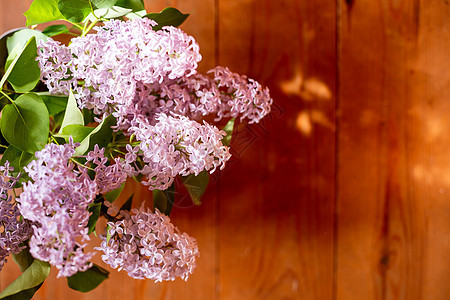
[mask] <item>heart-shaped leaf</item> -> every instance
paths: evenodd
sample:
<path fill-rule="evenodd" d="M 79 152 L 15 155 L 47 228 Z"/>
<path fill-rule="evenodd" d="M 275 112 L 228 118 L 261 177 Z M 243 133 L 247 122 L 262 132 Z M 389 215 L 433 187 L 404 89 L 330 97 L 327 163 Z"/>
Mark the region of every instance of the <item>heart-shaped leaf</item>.
<path fill-rule="evenodd" d="M 88 292 L 92 290 L 98 286 L 102 282 L 109 277 L 109 272 L 103 268 L 99 266 L 94 264 L 91 268 L 83 272 L 79 272 L 75 274 L 70 277 L 67 277 L 68 286 L 72 289 L 82 292 Z"/>
<path fill-rule="evenodd" d="M 71 22 L 77 23 L 81 22 L 92 12 L 94 8 L 90 0 L 58 0 L 58 8 L 61 13 L 64 17 L 66 19 Z"/>
<path fill-rule="evenodd" d="M 49 274 L 50 270 L 50 264 L 39 260 L 35 259 L 31 265 L 14 281 L 8 286 L 0 293 L 0 299 L 31 299 L 37 289 L 35 288 L 40 286 Z"/>
<path fill-rule="evenodd" d="M 184 14 L 175 8 L 171 7 L 168 7 L 159 13 L 151 13 L 144 16 L 155 21 L 159 24 L 152 29 L 156 31 L 162 29 L 163 26 L 172 26 L 177 27 L 181 25 L 186 19 L 189 15 L 190 14 Z"/>
<path fill-rule="evenodd" d="M 4 107 L 0 121 L 1 131 L 5 139 L 12 145 L 24 151 L 32 154 L 36 151 L 41 150 L 45 144 L 46 144 L 49 132 L 49 115 L 46 106 L 40 97 L 33 93 L 28 93 L 20 96 L 11 104 Z"/>
<path fill-rule="evenodd" d="M 58 0 L 34 0 L 31 4 L 29 9 L 23 14 L 27 17 L 26 26 L 29 26 L 39 24 L 56 20 L 61 20 L 65 18 L 61 13 L 58 8 Z"/>
<path fill-rule="evenodd" d="M 19 41 L 8 56 L 5 66 L 7 70 L 1 82 L 2 87 L 4 83 L 4 79 L 8 80 L 16 92 L 23 93 L 30 91 L 35 87 L 40 77 L 40 71 L 38 63 L 36 60 L 37 54 L 36 36 L 32 36 L 28 41 L 24 48 Z"/>

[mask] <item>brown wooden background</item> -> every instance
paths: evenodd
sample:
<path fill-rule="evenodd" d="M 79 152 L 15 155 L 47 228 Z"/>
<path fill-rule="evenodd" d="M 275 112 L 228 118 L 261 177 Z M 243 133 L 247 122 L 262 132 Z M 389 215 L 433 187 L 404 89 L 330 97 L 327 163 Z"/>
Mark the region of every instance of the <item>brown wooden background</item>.
<path fill-rule="evenodd" d="M 55 279 L 55 271 L 34 298 L 39 299 L 395 299 L 450 299 L 450 1 L 396 0 L 313 0 L 205 0 L 157 1 L 147 0 L 147 11 L 158 11 L 167 6 L 174 6 L 191 15 L 182 27 L 199 41 L 204 59 L 199 69 L 204 71 L 216 65 L 229 66 L 231 70 L 246 74 L 270 87 L 275 103 L 272 115 L 259 125 L 241 126 L 233 143 L 234 157 L 226 169 L 215 177 L 202 206 L 193 208 L 185 198 L 180 200 L 172 215 L 177 226 L 197 238 L 201 252 L 197 270 L 187 283 L 180 281 L 161 284 L 131 279 L 124 273 L 112 272 L 109 280 L 87 295 L 67 289 L 65 279 Z M 21 15 L 29 6 L 30 0 L 0 0 L 0 31 L 22 26 L 26 21 Z M 0 272 L 2 289 L 20 273 L 13 263 Z M 148 192 L 136 190 L 144 199 Z"/>

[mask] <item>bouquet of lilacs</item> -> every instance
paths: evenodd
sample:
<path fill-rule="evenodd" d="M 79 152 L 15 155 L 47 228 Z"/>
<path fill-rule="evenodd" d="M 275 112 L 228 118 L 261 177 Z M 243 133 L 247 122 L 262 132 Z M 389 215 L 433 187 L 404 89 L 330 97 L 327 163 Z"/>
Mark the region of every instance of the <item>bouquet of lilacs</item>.
<path fill-rule="evenodd" d="M 195 38 L 176 28 L 188 17 L 174 8 L 168 8 L 159 13 L 147 13 L 141 0 L 35 0 L 25 14 L 28 28 L 8 33 L 0 39 L 1 64 L 0 102 L 2 110 L 0 122 L 3 154 L 0 163 L 0 269 L 10 253 L 23 272 L 20 277 L 0 293 L 0 299 L 11 297 L 28 300 L 42 284 L 52 265 L 58 269 L 58 277 L 66 277 L 69 287 L 84 292 L 91 290 L 108 277 L 108 271 L 90 262 L 96 252 L 85 249 L 91 234 L 96 234 L 96 223 L 101 216 L 107 219 L 107 227 L 98 234 L 103 241 L 93 249 L 101 253 L 102 260 L 112 268 L 125 271 L 133 278 L 161 281 L 187 278 L 193 272 L 199 252 L 195 239 L 175 227 L 168 217 L 173 205 L 177 178 L 183 183 L 193 202 L 197 205 L 208 183 L 209 174 L 223 168 L 230 157 L 229 144 L 235 118 L 248 123 L 258 122 L 269 112 L 272 101 L 267 90 L 254 80 L 232 72 L 227 67 L 217 67 L 204 74 L 199 74 L 196 69 L 201 57 Z M 132 177 L 153 191 L 152 205 L 144 204 L 132 210 L 132 197 L 120 207 L 114 204 L 128 179 Z M 62 19 L 64 24 L 51 25 L 40 31 L 34 29 L 35 25 Z M 66 45 L 57 40 L 60 34 L 73 36 Z M 225 119 L 221 130 L 204 119 L 218 121 Z"/>

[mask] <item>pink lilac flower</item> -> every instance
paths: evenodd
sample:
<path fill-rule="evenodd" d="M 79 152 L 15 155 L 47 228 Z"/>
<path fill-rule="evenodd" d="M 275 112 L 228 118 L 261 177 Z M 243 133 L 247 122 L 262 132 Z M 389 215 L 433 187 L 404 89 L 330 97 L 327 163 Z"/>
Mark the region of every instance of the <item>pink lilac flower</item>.
<path fill-rule="evenodd" d="M 59 42 L 49 38 L 45 41 L 40 39 L 38 46 L 38 55 L 37 59 L 41 71 L 41 75 L 40 79 L 45 82 L 50 93 L 55 94 L 68 94 L 70 90 L 75 88 L 78 82 L 76 78 L 73 77 L 70 70 L 72 63 L 72 55 L 69 49 Z"/>
<path fill-rule="evenodd" d="M 231 72 L 227 67 L 216 67 L 208 72 L 214 74 L 214 80 L 218 88 L 222 90 L 223 89 L 222 105 L 217 114 L 219 118 L 226 117 L 240 117 L 241 120 L 248 119 L 250 123 L 257 123 L 266 115 L 270 112 L 270 108 L 273 102 L 272 98 L 270 97 L 268 88 L 263 89 L 261 85 L 255 80 L 247 78 L 246 76 Z"/>
<path fill-rule="evenodd" d="M 80 107 L 92 108 L 96 114 L 111 113 L 111 106 L 122 105 L 133 99 L 138 82 L 149 83 L 162 82 L 164 78 L 174 79 L 183 76 L 188 76 L 196 72 L 197 65 L 201 58 L 198 45 L 193 38 L 177 28 L 168 26 L 156 32 L 151 28 L 157 24 L 152 20 L 144 18 L 125 22 L 118 20 L 107 21 L 104 26 L 96 27 L 97 33 L 75 38 L 68 47 L 56 44 L 50 40 L 40 44 L 38 61 L 43 72 L 42 79 L 47 85 L 50 91 L 68 94 L 70 86 L 74 91 Z M 59 82 L 67 78 L 71 78 L 69 86 Z M 56 73 L 51 73 L 52 66 L 56 69 Z M 79 83 L 73 87 L 74 79 Z M 70 62 L 65 62 L 70 56 Z M 67 90 L 62 91 L 65 86 Z"/>
<path fill-rule="evenodd" d="M 48 261 L 59 269 L 58 277 L 62 276 L 67 277 L 72 275 L 79 271 L 84 271 L 91 266 L 90 260 L 95 253 L 87 253 L 83 251 L 85 247 L 84 241 L 89 240 L 87 224 L 89 219 L 89 213 L 88 208 L 98 193 L 105 193 L 117 188 L 125 181 L 127 176 L 123 168 L 123 163 L 117 158 L 113 164 L 107 165 L 108 159 L 104 157 L 104 149 L 99 149 L 98 145 L 86 155 L 87 165 L 77 164 L 71 160 L 78 145 L 71 142 L 65 145 L 47 144 L 44 149 L 35 154 L 37 160 L 31 162 L 25 169 L 32 181 L 25 183 L 19 199 L 21 212 L 26 219 L 34 222 L 34 233 L 30 240 L 30 252 L 34 257 L 44 261 Z M 95 173 L 94 180 L 88 176 L 88 165 L 96 165 L 94 169 Z"/>
<path fill-rule="evenodd" d="M 133 209 L 130 214 L 124 211 L 119 212 L 124 219 L 108 223 L 108 230 L 109 240 L 104 236 L 100 247 L 95 249 L 103 251 L 102 260 L 113 268 L 120 270 L 125 270 L 129 276 L 138 279 L 151 279 L 157 282 L 174 280 L 178 277 L 187 280 L 190 274 L 192 274 L 196 264 L 195 260 L 199 254 L 196 240 L 185 233 L 181 233 L 170 221 L 169 217 L 161 213 L 156 209 L 154 213 L 141 206 L 140 209 Z"/>
<path fill-rule="evenodd" d="M 98 189 L 98 193 L 103 194 L 118 188 L 125 182 L 127 178 L 127 174 L 124 168 L 125 164 L 123 161 L 118 158 L 115 159 L 113 164 L 107 165 L 108 160 L 104 155 L 105 148 L 99 149 L 98 145 L 94 145 L 94 150 L 88 153 L 86 158 L 88 162 L 96 165 L 95 170 L 94 168 L 95 176 L 94 181 L 96 182 Z"/>
<path fill-rule="evenodd" d="M 154 124 L 156 116 L 161 113 L 167 114 L 171 112 L 187 116 L 193 119 L 198 119 L 204 116 L 212 114 L 216 116 L 215 120 L 218 121 L 223 118 L 234 117 L 240 117 L 241 120 L 248 119 L 249 123 L 256 123 L 269 113 L 273 101 L 270 96 L 268 88 L 263 89 L 261 85 L 254 80 L 230 71 L 227 67 L 217 67 L 207 72 L 214 74 L 214 78 L 200 74 L 189 76 L 184 76 L 174 80 L 166 79 L 161 83 L 136 83 L 136 93 L 132 101 L 127 105 L 117 107 L 114 115 L 118 120 L 118 128 L 126 130 L 144 116 L 150 124 Z"/>
<path fill-rule="evenodd" d="M 10 171 L 14 171 L 7 160 L 4 166 L 0 166 L 0 229 L 1 227 L 0 236 L 0 271 L 2 268 L 8 255 L 12 253 L 17 254 L 26 246 L 23 243 L 31 236 L 32 230 L 29 221 L 25 220 L 21 220 L 21 216 L 18 205 L 9 193 L 14 187 L 19 177 L 10 176 Z"/>
<path fill-rule="evenodd" d="M 152 126 L 144 119 L 135 126 L 131 127 L 128 132 L 134 134 L 136 139 L 140 141 L 139 148 L 139 156 L 146 165 L 138 171 L 146 176 L 146 181 L 141 182 L 145 185 L 149 185 L 149 189 L 157 189 L 162 190 L 166 189 L 170 186 L 177 175 L 186 176 L 190 174 L 196 175 L 205 170 L 212 173 L 218 167 L 223 168 L 226 162 L 230 157 L 229 148 L 223 145 L 221 141 L 226 133 L 205 122 L 201 124 L 184 116 L 175 115 L 171 116 L 161 113 L 156 118 L 156 124 Z M 132 165 L 132 169 L 140 168 L 129 161 L 128 164 Z M 129 146 L 128 151 L 132 150 L 134 155 L 134 150 Z"/>
<path fill-rule="evenodd" d="M 82 252 L 85 247 L 84 241 L 89 240 L 87 224 L 89 217 L 88 207 L 93 201 L 97 193 L 97 183 L 91 179 L 87 173 L 87 168 L 81 167 L 70 160 L 75 151 L 76 144 L 69 143 L 64 145 L 47 144 L 44 149 L 35 153 L 36 159 L 24 168 L 32 180 L 23 184 L 23 191 L 18 199 L 22 215 L 27 219 L 34 222 L 33 228 L 34 232 L 29 244 L 32 256 L 56 266 L 59 270 L 58 276 L 70 276 L 79 271 L 84 271 L 92 265 L 88 262 L 95 254 Z"/>

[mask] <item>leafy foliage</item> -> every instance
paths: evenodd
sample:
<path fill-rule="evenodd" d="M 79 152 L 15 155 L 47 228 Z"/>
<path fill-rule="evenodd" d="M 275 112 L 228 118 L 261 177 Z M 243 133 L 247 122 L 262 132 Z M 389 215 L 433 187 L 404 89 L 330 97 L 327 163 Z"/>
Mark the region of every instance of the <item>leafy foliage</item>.
<path fill-rule="evenodd" d="M 17 93 L 25 93 L 31 91 L 35 87 L 39 80 L 40 76 L 40 70 L 36 60 L 37 52 L 36 37 L 32 36 L 23 49 L 21 42 L 17 41 L 12 51 L 8 57 L 5 66 L 8 70 L 6 73 L 8 74 L 7 79 Z"/>
<path fill-rule="evenodd" d="M 162 213 L 167 214 L 165 215 L 170 215 L 171 211 L 172 210 L 175 198 L 175 184 L 172 184 L 169 188 L 163 191 L 159 190 L 153 190 L 152 195 L 153 193 L 153 202 L 154 208 L 156 208 Z"/>
<path fill-rule="evenodd" d="M 26 26 L 35 25 L 52 21 L 64 19 L 64 17 L 59 10 L 58 5 L 58 0 L 34 0 L 31 5 L 28 11 L 23 14 L 27 17 Z"/>
<path fill-rule="evenodd" d="M 231 118 L 227 123 L 223 129 L 225 131 L 226 135 L 222 140 L 222 143 L 227 146 L 229 146 L 231 142 L 232 136 L 233 131 L 235 123 L 235 118 Z"/>
<path fill-rule="evenodd" d="M 68 33 L 69 33 L 69 30 L 67 26 L 63 24 L 54 24 L 56 25 L 51 25 L 45 28 L 42 32 L 42 34 L 44 34 L 49 37 L 61 34 Z"/>
<path fill-rule="evenodd" d="M 169 7 L 158 13 L 151 13 L 144 16 L 152 20 L 157 21 L 158 25 L 152 28 L 155 30 L 159 30 L 164 26 L 173 26 L 177 27 L 181 25 L 186 19 L 189 15 L 190 14 L 184 14 L 175 8 L 171 7 Z"/>
<path fill-rule="evenodd" d="M 105 194 L 104 196 L 106 200 L 112 203 L 113 202 L 119 197 L 125 186 L 125 183 L 123 183 L 120 187 L 116 189 Z"/>
<path fill-rule="evenodd" d="M 50 271 L 50 266 L 47 262 L 43 262 L 35 259 L 31 265 L 13 282 L 0 293 L 0 299 L 31 299 L 34 294 L 47 277 Z"/>
<path fill-rule="evenodd" d="M 100 215 L 101 205 L 101 203 L 93 203 L 89 208 L 89 212 L 92 213 L 90 217 L 88 222 L 89 234 L 93 232 L 95 232 L 95 227 L 98 219 Z"/>
<path fill-rule="evenodd" d="M 72 276 L 67 278 L 68 286 L 72 289 L 82 292 L 88 292 L 94 289 L 102 282 L 109 277 L 109 272 L 103 268 L 95 264 L 85 272 L 79 272 Z"/>
<path fill-rule="evenodd" d="M 20 95 L 12 104 L 9 104 L 3 108 L 0 123 L 2 133 L 6 140 L 11 144 L 25 152 L 33 153 L 41 149 L 45 143 L 46 144 L 49 132 L 49 115 L 46 107 L 41 98 L 38 95 L 31 93 Z"/>
<path fill-rule="evenodd" d="M 17 254 L 12 254 L 12 256 L 14 260 L 19 267 L 21 271 L 22 272 L 23 272 L 33 263 L 34 259 L 29 252 L 29 248 L 28 247 L 24 249 L 19 253 Z"/>
<path fill-rule="evenodd" d="M 124 158 L 126 154 L 125 145 L 134 143 L 133 136 L 129 137 L 123 133 L 113 131 L 117 121 L 113 115 L 94 115 L 93 111 L 79 110 L 73 91 L 67 95 L 53 95 L 43 89 L 43 85 L 38 85 L 41 74 L 37 60 L 37 41 L 61 34 L 73 34 L 86 35 L 97 22 L 115 18 L 130 19 L 145 17 L 154 20 L 159 24 L 152 29 L 159 30 L 164 26 L 180 26 L 189 15 L 182 13 L 175 8 L 169 7 L 158 13 L 147 14 L 143 0 L 34 0 L 25 14 L 27 27 L 57 20 L 61 20 L 71 23 L 71 27 L 64 24 L 49 25 L 42 32 L 27 28 L 8 33 L 0 38 L 0 108 L 1 112 L 0 127 L 2 148 L 6 149 L 0 161 L 0 165 L 5 165 L 7 160 L 14 169 L 12 176 L 21 173 L 19 184 L 31 180 L 23 170 L 35 157 L 35 152 L 40 150 L 48 143 L 67 143 L 70 137 L 80 145 L 71 159 L 76 163 L 86 161 L 85 155 L 97 145 L 106 152 L 114 150 Z M 31 299 L 49 274 L 50 265 L 31 256 L 28 247 L 21 252 L 12 256 L 23 273 L 10 285 L 0 293 L 0 299 Z M 94 264 L 90 269 L 67 278 L 69 287 L 80 292 L 87 292 L 95 288 L 109 276 L 109 272 Z M 113 202 L 120 196 L 125 184 L 104 195 L 97 195 L 96 200 L 89 205 L 90 216 L 87 225 L 88 232 L 96 234 L 96 225 L 100 216 L 106 214 L 107 208 L 102 201 Z M 209 174 L 205 171 L 197 175 L 190 175 L 181 178 L 194 204 L 199 205 L 209 182 Z M 175 183 L 165 190 L 153 190 L 153 200 L 154 208 L 167 215 L 171 213 L 175 199 Z M 234 125 L 234 117 L 224 128 L 227 135 L 222 142 L 229 146 Z M 131 211 L 133 196 L 132 194 L 119 210 Z M 135 162 L 137 169 L 143 169 L 145 162 L 141 160 Z M 116 148 L 111 147 L 116 141 L 117 136 L 119 141 Z M 117 216 L 108 216 L 114 220 L 122 218 Z M 102 117 L 101 121 L 93 117 Z M 107 231 L 108 241 L 110 237 Z"/>
<path fill-rule="evenodd" d="M 182 181 L 188 192 L 192 200 L 195 205 L 200 205 L 201 203 L 200 198 L 201 200 L 201 198 L 205 192 L 209 182 L 209 176 L 208 172 L 204 171 L 195 176 L 196 175 L 192 174 L 187 176 L 182 176 Z"/>
<path fill-rule="evenodd" d="M 78 108 L 77 103 L 74 96 L 72 91 L 70 91 L 69 97 L 68 99 L 64 117 L 62 123 L 60 131 L 61 134 L 64 128 L 69 125 L 79 125 L 83 126 L 84 124 L 84 120 L 83 115 L 80 109 Z"/>

